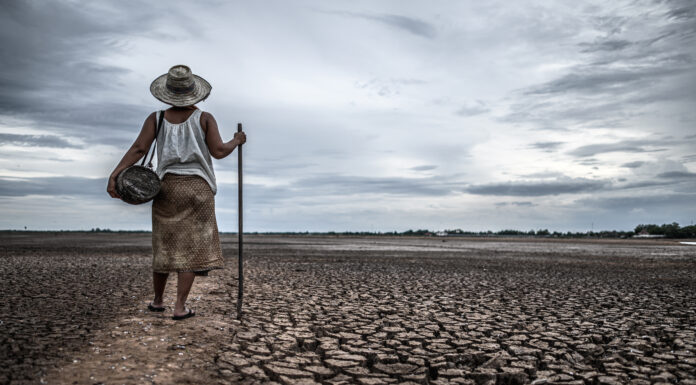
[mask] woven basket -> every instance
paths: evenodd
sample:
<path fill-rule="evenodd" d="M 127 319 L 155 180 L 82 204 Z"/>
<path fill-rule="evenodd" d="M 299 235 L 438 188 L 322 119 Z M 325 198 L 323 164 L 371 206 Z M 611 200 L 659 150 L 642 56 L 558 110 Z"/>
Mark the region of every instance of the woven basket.
<path fill-rule="evenodd" d="M 159 178 L 155 172 L 150 168 L 139 165 L 133 165 L 122 171 L 116 178 L 116 190 L 123 201 L 134 205 L 145 203 L 153 199 L 159 193 L 161 185 Z"/>

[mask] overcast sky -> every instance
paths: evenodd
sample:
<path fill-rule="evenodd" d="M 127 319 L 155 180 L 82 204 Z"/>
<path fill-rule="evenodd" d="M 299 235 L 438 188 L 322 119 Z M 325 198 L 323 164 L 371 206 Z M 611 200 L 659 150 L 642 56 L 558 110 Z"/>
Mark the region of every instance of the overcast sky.
<path fill-rule="evenodd" d="M 4 1 L 0 9 L 0 229 L 150 229 L 150 205 L 132 206 L 107 197 L 105 180 L 138 133 L 148 113 L 166 107 L 149 94 L 149 83 L 175 64 L 186 64 L 213 85 L 211 96 L 198 106 L 216 116 L 224 138 L 231 138 L 239 121 L 243 123 L 249 139 L 245 147 L 245 231 L 401 231 L 411 228 L 483 230 L 547 228 L 551 230 L 630 229 L 640 223 L 691 223 L 696 217 L 696 2 L 692 1 L 396 1 L 346 1 L 150 2 Z M 234 155 L 214 163 L 218 179 L 217 216 L 221 231 L 236 231 L 236 159 Z"/>

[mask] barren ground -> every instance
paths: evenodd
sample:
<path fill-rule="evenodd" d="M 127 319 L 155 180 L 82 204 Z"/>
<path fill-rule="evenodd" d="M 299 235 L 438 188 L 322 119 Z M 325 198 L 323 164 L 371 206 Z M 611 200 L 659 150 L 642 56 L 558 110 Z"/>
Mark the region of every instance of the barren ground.
<path fill-rule="evenodd" d="M 172 276 L 167 292 L 168 312 L 151 314 L 145 308 L 150 296 L 150 242 L 148 234 L 4 233 L 0 233 L 0 383 L 96 384 L 101 383 L 277 383 L 374 384 L 398 383 L 463 384 L 571 383 L 575 384 L 668 383 L 696 384 L 696 248 L 669 241 L 610 241 L 477 240 L 454 238 L 245 237 L 245 294 L 243 321 L 235 321 L 236 281 L 236 236 L 222 238 L 228 268 L 196 281 L 189 299 L 198 316 L 181 322 L 170 320 L 175 280 Z"/>

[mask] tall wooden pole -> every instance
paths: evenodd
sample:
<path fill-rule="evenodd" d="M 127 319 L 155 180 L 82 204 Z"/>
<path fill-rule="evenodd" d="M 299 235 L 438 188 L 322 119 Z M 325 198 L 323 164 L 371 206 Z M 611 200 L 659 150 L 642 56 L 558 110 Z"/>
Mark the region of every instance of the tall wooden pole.
<path fill-rule="evenodd" d="M 238 287 L 237 310 L 237 319 L 240 320 L 242 316 L 243 286 L 243 206 L 243 196 L 242 153 L 242 145 L 240 144 L 237 149 L 238 153 Z M 238 122 L 237 132 L 242 132 L 242 124 Z"/>

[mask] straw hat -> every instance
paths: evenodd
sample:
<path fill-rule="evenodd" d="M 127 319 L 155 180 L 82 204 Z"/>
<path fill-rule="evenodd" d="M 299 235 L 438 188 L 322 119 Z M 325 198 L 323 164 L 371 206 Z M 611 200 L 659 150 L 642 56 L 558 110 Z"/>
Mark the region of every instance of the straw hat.
<path fill-rule="evenodd" d="M 167 74 L 163 74 L 155 79 L 150 86 L 150 90 L 153 96 L 159 100 L 167 104 L 178 107 L 193 105 L 207 98 L 210 92 L 212 87 L 206 80 L 199 76 L 192 74 L 191 70 L 188 66 L 182 65 L 176 65 L 171 67 Z"/>

